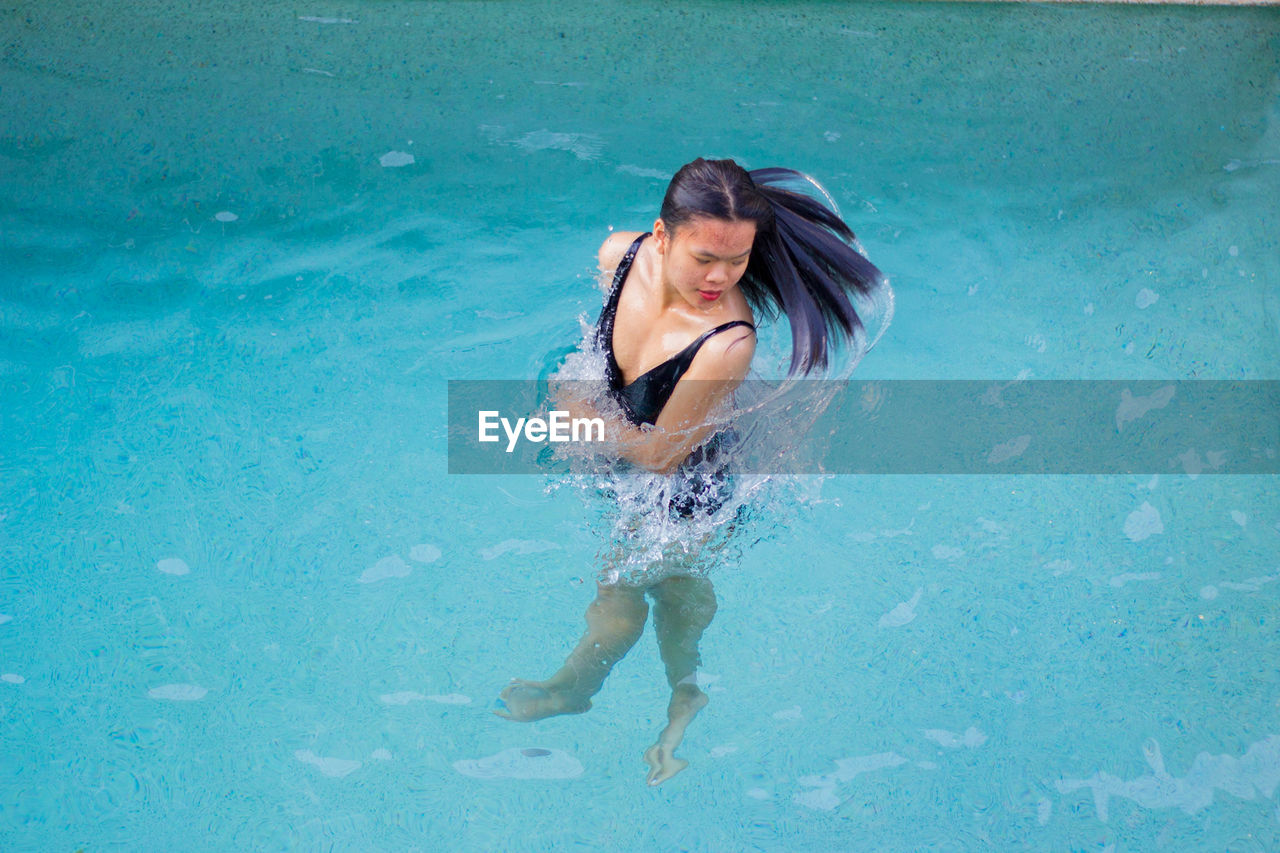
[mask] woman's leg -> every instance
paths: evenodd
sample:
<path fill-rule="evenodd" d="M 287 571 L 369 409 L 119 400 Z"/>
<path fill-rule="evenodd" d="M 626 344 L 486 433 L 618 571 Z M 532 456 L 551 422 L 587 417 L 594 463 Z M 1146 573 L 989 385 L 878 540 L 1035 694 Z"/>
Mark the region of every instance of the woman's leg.
<path fill-rule="evenodd" d="M 642 633 L 648 612 L 643 589 L 619 584 L 609 585 L 599 584 L 596 598 L 586 611 L 587 631 L 561 667 L 549 680 L 539 682 L 516 679 L 499 695 L 504 708 L 494 712 L 508 719 L 520 721 L 531 721 L 554 715 L 586 712 L 591 706 L 590 698 L 597 693 L 614 665 L 625 656 Z"/>
<path fill-rule="evenodd" d="M 654 600 L 654 623 L 660 652 L 672 692 L 668 708 L 668 724 L 660 734 L 656 743 L 645 752 L 644 757 L 650 768 L 647 778 L 649 785 L 660 784 L 685 768 L 689 762 L 675 757 L 674 752 L 681 742 L 688 724 L 709 700 L 696 684 L 696 671 L 700 661 L 698 642 L 718 608 L 710 580 L 685 576 L 674 576 L 659 582 L 650 592 Z"/>

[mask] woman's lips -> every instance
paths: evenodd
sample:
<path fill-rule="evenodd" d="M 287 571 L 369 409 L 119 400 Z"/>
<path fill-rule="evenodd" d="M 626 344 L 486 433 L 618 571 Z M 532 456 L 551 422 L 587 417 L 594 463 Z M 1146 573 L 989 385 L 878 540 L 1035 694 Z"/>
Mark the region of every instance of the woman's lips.
<path fill-rule="evenodd" d="M 715 301 L 722 295 L 722 291 L 716 291 L 700 290 L 697 291 L 702 298 L 707 301 Z"/>

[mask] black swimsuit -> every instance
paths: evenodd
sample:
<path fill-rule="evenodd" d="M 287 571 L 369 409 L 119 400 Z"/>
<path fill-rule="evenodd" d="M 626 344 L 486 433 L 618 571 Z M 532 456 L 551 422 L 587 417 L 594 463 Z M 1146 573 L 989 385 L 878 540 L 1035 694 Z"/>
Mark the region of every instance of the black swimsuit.
<path fill-rule="evenodd" d="M 732 328 L 742 326 L 754 330 L 754 325 L 746 321 L 738 320 L 727 322 L 705 332 L 677 354 L 638 377 L 629 384 L 623 384 L 622 372 L 616 360 L 612 342 L 616 313 L 622 288 L 641 243 L 650 234 L 646 233 L 639 236 L 630 246 L 616 269 L 610 293 L 597 325 L 597 341 L 606 358 L 606 377 L 611 393 L 631 422 L 635 424 L 654 424 L 672 394 L 677 383 L 688 369 L 700 348 L 708 338 Z"/>
<path fill-rule="evenodd" d="M 672 394 L 677 383 L 688 369 L 703 343 L 712 336 L 739 325 L 755 330 L 754 324 L 742 320 L 730 321 L 705 332 L 673 357 L 641 375 L 629 384 L 623 384 L 622 372 L 616 360 L 612 342 L 616 313 L 622 288 L 640 245 L 650 233 L 641 234 L 631 245 L 616 269 L 610 294 L 597 323 L 597 344 L 605 355 L 607 380 L 611 394 L 632 424 L 654 424 Z M 671 490 L 669 511 L 688 518 L 697 512 L 714 513 L 727 501 L 732 491 L 722 453 L 734 439 L 733 431 L 725 430 L 717 433 L 707 442 L 695 449 L 674 474 L 678 481 Z"/>

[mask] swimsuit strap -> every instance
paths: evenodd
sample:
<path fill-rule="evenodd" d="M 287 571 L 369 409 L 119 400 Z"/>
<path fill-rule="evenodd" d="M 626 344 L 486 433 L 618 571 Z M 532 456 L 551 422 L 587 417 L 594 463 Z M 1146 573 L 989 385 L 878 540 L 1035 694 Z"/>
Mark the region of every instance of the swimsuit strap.
<path fill-rule="evenodd" d="M 652 233 L 646 232 L 636 238 L 630 245 L 616 269 L 612 285 L 613 290 L 618 289 L 626 277 L 642 242 Z"/>
<path fill-rule="evenodd" d="M 746 326 L 754 331 L 756 327 L 752 323 L 742 320 L 736 320 L 727 322 L 705 332 L 696 339 L 687 347 L 669 361 L 675 361 L 679 360 L 684 362 L 685 371 L 704 342 L 711 337 L 722 332 L 735 327 Z"/>
<path fill-rule="evenodd" d="M 617 309 L 623 284 L 641 244 L 652 232 L 644 232 L 632 242 L 616 268 L 610 292 L 597 323 L 597 346 L 606 354 L 606 374 L 611 384 L 620 384 L 621 373 L 613 353 L 612 339 Z"/>
<path fill-rule="evenodd" d="M 601 319 L 608 322 L 610 337 L 622 286 L 627 276 L 642 242 L 649 236 L 651 232 L 646 232 L 638 237 L 632 242 L 616 268 L 607 302 L 601 314 Z M 605 324 L 599 324 L 602 331 Z"/>

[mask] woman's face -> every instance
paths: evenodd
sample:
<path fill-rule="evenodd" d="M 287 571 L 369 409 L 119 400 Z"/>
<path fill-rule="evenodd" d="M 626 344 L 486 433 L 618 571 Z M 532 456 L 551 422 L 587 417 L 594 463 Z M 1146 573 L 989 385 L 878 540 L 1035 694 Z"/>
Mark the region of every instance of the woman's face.
<path fill-rule="evenodd" d="M 685 222 L 673 231 L 660 220 L 655 225 L 654 231 L 663 260 L 664 283 L 673 289 L 693 307 L 705 309 L 717 305 L 725 293 L 737 285 L 746 269 L 757 230 L 754 222 L 700 217 Z"/>

